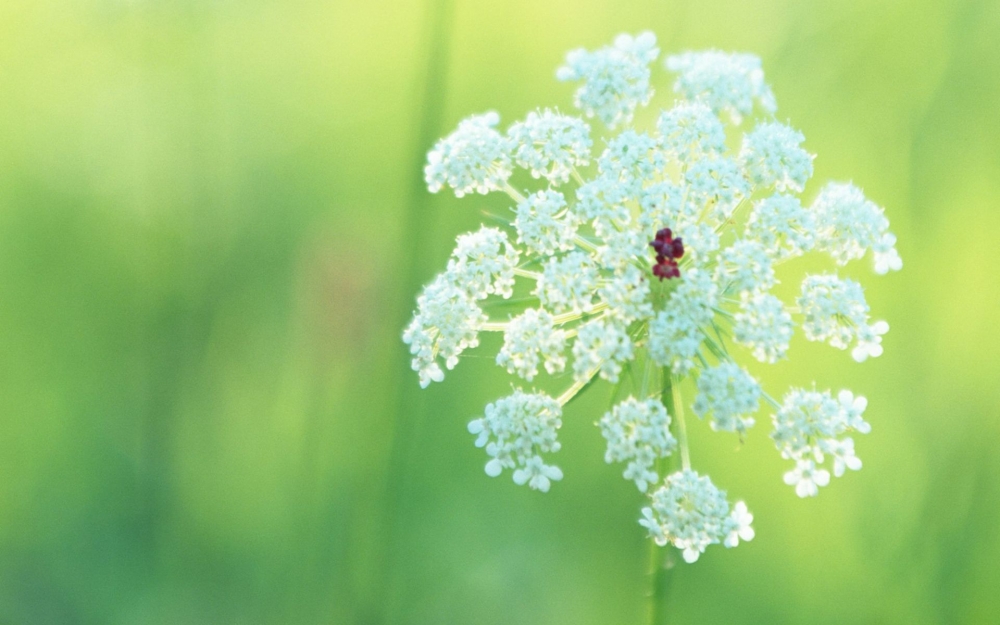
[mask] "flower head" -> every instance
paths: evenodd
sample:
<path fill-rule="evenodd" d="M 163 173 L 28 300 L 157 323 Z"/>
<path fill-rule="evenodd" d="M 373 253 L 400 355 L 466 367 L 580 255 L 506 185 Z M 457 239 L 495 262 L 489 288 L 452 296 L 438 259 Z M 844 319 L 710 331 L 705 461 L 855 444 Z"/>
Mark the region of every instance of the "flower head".
<path fill-rule="evenodd" d="M 518 240 L 532 252 L 544 255 L 550 255 L 556 252 L 572 249 L 578 223 L 575 215 L 566 209 L 566 200 L 562 193 L 550 190 L 543 190 L 532 194 L 518 204 L 516 211 L 517 215 L 513 223 L 518 235 Z"/>
<path fill-rule="evenodd" d="M 667 57 L 665 64 L 668 70 L 679 74 L 674 85 L 674 91 L 687 99 L 701 101 L 710 107 L 716 113 L 726 113 L 734 124 L 739 124 L 743 117 L 751 114 L 755 103 L 765 111 L 773 113 L 776 109 L 776 103 L 769 86 L 765 83 L 760 59 L 752 54 L 730 53 L 711 50 L 703 52 L 691 52 Z"/>
<path fill-rule="evenodd" d="M 478 331 L 487 318 L 471 296 L 462 288 L 456 285 L 448 274 L 442 274 L 426 287 L 417 300 L 418 309 L 412 321 L 403 334 L 403 341 L 410 345 L 410 351 L 413 356 L 412 367 L 418 372 L 421 387 L 427 387 L 432 381 L 441 382 L 445 377 L 438 360 L 443 360 L 449 370 L 457 365 L 459 356 L 465 349 L 475 347 L 479 344 Z"/>
<path fill-rule="evenodd" d="M 896 239 L 888 229 L 889 223 L 882 208 L 866 198 L 859 188 L 849 183 L 829 183 L 823 188 L 811 207 L 816 225 L 816 247 L 827 252 L 842 266 L 851 260 L 863 257 L 870 248 L 875 251 L 875 269 L 880 274 L 903 267 L 894 246 Z"/>
<path fill-rule="evenodd" d="M 551 481 L 558 481 L 563 477 L 559 467 L 545 464 L 540 454 L 558 452 L 561 446 L 556 437 L 561 424 L 561 407 L 555 400 L 542 393 L 525 393 L 517 389 L 513 394 L 487 405 L 484 416 L 468 423 L 468 431 L 477 436 L 476 446 L 484 449 L 491 458 L 484 467 L 488 476 L 496 477 L 505 469 L 514 469 L 513 478 L 518 485 L 526 483 L 532 488 L 544 492 L 549 490 Z"/>
<path fill-rule="evenodd" d="M 670 543 L 682 551 L 685 562 L 694 563 L 709 545 L 723 543 L 728 547 L 737 546 L 740 537 L 747 541 L 751 540 L 754 534 L 750 524 L 753 518 L 742 501 L 731 511 L 725 492 L 718 489 L 709 479 L 689 469 L 669 475 L 663 485 L 651 494 L 651 505 L 641 510 L 644 518 L 640 522 L 649 532 L 651 537 L 660 545 Z"/>
<path fill-rule="evenodd" d="M 507 133 L 512 143 L 513 159 L 516 164 L 528 170 L 534 178 L 544 178 L 553 186 L 565 184 L 576 167 L 585 167 L 590 163 L 591 142 L 589 126 L 579 118 L 563 115 L 547 109 L 541 112 L 529 112 L 525 121 L 514 124 Z"/>
<path fill-rule="evenodd" d="M 690 102 L 682 101 L 669 110 L 662 113 L 657 122 L 657 129 L 660 134 L 660 142 L 666 153 L 681 161 L 687 161 L 691 158 L 724 153 L 726 146 L 725 127 L 709 106 L 699 101 Z"/>
<path fill-rule="evenodd" d="M 852 184 L 829 183 L 805 206 L 800 195 L 813 174 L 813 155 L 804 149 L 804 134 L 774 119 L 775 100 L 756 56 L 715 51 L 689 52 L 666 58 L 678 98 L 645 128 L 631 122 L 653 96 L 651 64 L 659 54 L 653 34 L 621 35 L 609 47 L 569 52 L 557 78 L 579 83 L 573 97 L 583 115 L 620 130 L 596 137 L 583 119 L 548 109 L 533 111 L 502 133 L 495 112 L 469 117 L 430 150 L 424 176 L 432 193 L 449 185 L 457 195 L 500 190 L 512 199 L 510 213 L 492 216 L 496 224 L 460 236 L 446 268 L 419 295 L 414 316 L 402 335 L 422 387 L 439 380 L 488 332 L 503 333 L 495 363 L 509 374 L 545 388 L 563 384 L 561 395 L 521 388 L 491 404 L 468 427 L 487 454 L 486 473 L 493 477 L 510 468 L 515 483 L 546 492 L 563 474 L 551 461 L 566 405 L 586 389 L 606 381 L 615 386 L 615 402 L 597 423 L 606 442 L 605 461 L 624 464 L 623 475 L 649 497 L 639 522 L 658 545 L 674 545 L 692 563 L 713 543 L 733 547 L 754 537 L 753 516 L 741 500 L 731 506 L 724 491 L 692 469 L 683 414 L 688 406 L 711 429 L 750 437 L 761 402 L 771 404 L 771 437 L 779 454 L 790 463 L 783 477 L 800 497 L 814 496 L 834 478 L 861 468 L 855 440 L 872 429 L 864 417 L 868 400 L 851 392 L 793 388 L 778 403 L 742 362 L 772 363 L 787 358 L 796 327 L 807 339 L 847 350 L 858 363 L 881 355 L 889 324 L 872 318 L 860 281 L 829 272 L 806 275 L 795 301 L 783 301 L 774 287 L 789 274 L 777 266 L 816 251 L 829 254 L 839 266 L 871 253 L 876 274 L 897 270 L 903 266 L 885 212 Z M 668 475 L 666 457 L 679 451 L 682 469 Z M 744 135 L 732 125 L 754 115 Z"/>
<path fill-rule="evenodd" d="M 772 187 L 781 192 L 790 190 L 801 192 L 813 172 L 812 161 L 814 157 L 799 146 L 804 140 L 804 135 L 786 125 L 773 122 L 766 122 L 759 125 L 744 137 L 740 158 L 744 162 L 750 182 L 761 187 Z"/>
<path fill-rule="evenodd" d="M 425 179 L 431 192 L 436 193 L 445 185 L 452 187 L 456 196 L 460 197 L 473 191 L 483 194 L 493 190 L 499 190 L 511 175 L 510 141 L 493 128 L 499 123 L 499 114 L 492 111 L 470 117 L 462 121 L 453 133 L 438 142 L 429 153 L 425 170 Z"/>
<path fill-rule="evenodd" d="M 623 477 L 635 482 L 640 491 L 647 492 L 649 485 L 659 481 L 659 476 L 655 469 L 656 460 L 672 453 L 678 443 L 669 430 L 670 418 L 661 402 L 655 399 L 641 401 L 629 397 L 603 416 L 599 424 L 602 434 L 607 441 L 606 462 L 629 462 Z"/>
<path fill-rule="evenodd" d="M 756 380 L 742 368 L 733 363 L 724 363 L 703 370 L 697 381 L 698 392 L 692 408 L 699 417 L 710 416 L 712 428 L 716 430 L 744 432 L 755 423 L 751 415 L 758 410 L 761 390 Z"/>
<path fill-rule="evenodd" d="M 574 95 L 574 104 L 589 117 L 597 117 L 610 127 L 630 122 L 637 107 L 648 103 L 654 93 L 650 85 L 651 72 L 648 65 L 658 57 L 659 50 L 656 46 L 656 36 L 649 32 L 644 32 L 635 37 L 624 34 L 617 37 L 612 45 L 592 52 L 582 49 L 573 50 L 566 55 L 566 64 L 558 69 L 556 76 L 560 81 L 584 81 Z"/>
<path fill-rule="evenodd" d="M 543 309 L 529 309 L 511 321 L 504 334 L 504 344 L 496 359 L 497 364 L 506 367 L 507 371 L 530 381 L 537 375 L 539 364 L 544 360 L 544 367 L 550 374 L 562 371 L 566 364 L 565 350 L 567 341 L 566 331 L 556 326 L 552 315 Z"/>
<path fill-rule="evenodd" d="M 807 276 L 802 285 L 802 294 L 797 301 L 805 318 L 802 326 L 807 338 L 814 341 L 824 341 L 839 349 L 845 349 L 853 342 L 858 342 L 851 355 L 860 362 L 870 356 L 876 357 L 882 354 L 881 337 L 890 330 L 888 324 L 883 320 L 869 326 L 869 310 L 861 285 L 850 279 L 843 279 L 831 274 Z"/>
<path fill-rule="evenodd" d="M 787 394 L 780 408 L 773 416 L 774 429 L 771 435 L 782 457 L 795 461 L 795 468 L 784 475 L 785 483 L 796 486 L 796 492 L 800 497 L 815 496 L 818 492 L 818 488 L 829 484 L 830 472 L 822 466 L 828 455 L 833 458 L 835 475 L 839 477 L 844 474 L 844 468 L 861 469 L 861 463 L 854 453 L 853 439 L 842 437 L 851 430 L 862 433 L 870 432 L 870 426 L 861 418 L 867 401 L 862 397 L 855 398 L 849 391 L 842 391 L 836 400 L 827 392 L 823 392 L 794 389 Z"/>

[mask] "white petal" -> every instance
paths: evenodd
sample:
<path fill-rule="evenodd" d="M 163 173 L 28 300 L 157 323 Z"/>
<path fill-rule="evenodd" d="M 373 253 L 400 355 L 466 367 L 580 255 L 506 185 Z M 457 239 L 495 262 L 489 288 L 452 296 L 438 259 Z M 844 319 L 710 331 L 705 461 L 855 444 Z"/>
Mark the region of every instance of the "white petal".
<path fill-rule="evenodd" d="M 488 462 L 485 466 L 485 471 L 488 476 L 493 477 L 497 477 L 502 471 L 502 464 L 498 459 L 494 458 Z"/>
<path fill-rule="evenodd" d="M 525 484 L 529 480 L 530 474 L 527 470 L 523 469 L 516 469 L 513 474 L 513 480 L 516 484 L 521 485 Z"/>
<path fill-rule="evenodd" d="M 801 498 L 816 496 L 818 493 L 818 488 L 811 480 L 803 479 L 796 484 L 796 494 Z"/>
<path fill-rule="evenodd" d="M 830 473 L 825 470 L 817 470 L 814 474 L 812 479 L 817 486 L 827 486 L 830 481 Z"/>

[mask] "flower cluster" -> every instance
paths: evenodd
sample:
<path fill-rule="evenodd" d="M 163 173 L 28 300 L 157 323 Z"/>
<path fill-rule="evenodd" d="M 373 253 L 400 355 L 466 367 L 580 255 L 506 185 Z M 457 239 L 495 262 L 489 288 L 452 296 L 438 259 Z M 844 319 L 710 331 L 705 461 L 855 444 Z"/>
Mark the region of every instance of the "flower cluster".
<path fill-rule="evenodd" d="M 722 543 L 727 547 L 736 547 L 741 539 L 751 541 L 755 533 L 751 525 L 753 518 L 743 501 L 737 502 L 731 511 L 724 491 L 719 490 L 710 480 L 689 469 L 684 469 L 667 477 L 662 487 L 652 494 L 650 506 L 643 508 L 640 524 L 648 529 L 650 536 L 661 546 L 670 543 L 682 551 L 684 560 L 689 563 L 696 561 L 709 545 Z"/>
<path fill-rule="evenodd" d="M 871 427 L 862 417 L 868 401 L 863 397 L 855 397 L 850 391 L 842 390 L 835 401 L 828 392 L 807 391 L 793 388 L 786 396 L 783 404 L 773 417 L 774 429 L 772 436 L 783 457 L 795 461 L 796 467 L 784 475 L 786 484 L 794 485 L 799 497 L 816 496 L 819 486 L 826 486 L 830 479 L 830 473 L 821 467 L 827 454 L 833 459 L 834 476 L 841 477 L 847 468 L 859 471 L 862 462 L 855 455 L 853 438 L 836 438 L 850 431 L 868 433 Z"/>
<path fill-rule="evenodd" d="M 578 83 L 573 102 L 583 115 L 619 132 L 596 130 L 581 118 L 549 109 L 534 111 L 502 132 L 496 112 L 469 117 L 429 152 L 425 174 L 430 192 L 449 187 L 458 195 L 499 191 L 510 197 L 510 215 L 494 216 L 507 227 L 486 227 L 460 237 L 446 269 L 421 292 L 413 320 L 403 333 L 422 387 L 440 381 L 484 332 L 503 333 L 496 364 L 533 386 L 492 402 L 468 427 L 488 456 L 484 471 L 494 477 L 511 468 L 514 482 L 545 492 L 564 475 L 553 462 L 565 405 L 598 378 L 615 385 L 611 406 L 598 423 L 607 463 L 625 463 L 623 475 L 648 497 L 640 523 L 658 545 L 674 545 L 692 563 L 713 543 L 732 547 L 753 537 L 752 517 L 742 500 L 731 505 L 725 493 L 691 467 L 684 412 L 687 406 L 713 430 L 749 437 L 762 404 L 771 406 L 772 439 L 781 456 L 794 464 L 783 478 L 801 498 L 814 495 L 834 477 L 861 467 L 851 435 L 871 430 L 863 415 L 867 400 L 848 391 L 790 390 L 781 401 L 772 398 L 744 365 L 750 361 L 771 364 L 787 358 L 796 325 L 806 339 L 848 350 L 857 362 L 880 356 L 888 323 L 872 319 L 860 282 L 837 275 L 835 268 L 870 254 L 877 274 L 902 267 L 884 211 L 850 182 L 821 186 L 810 203 L 801 199 L 813 174 L 813 159 L 801 132 L 774 118 L 776 102 L 755 55 L 692 51 L 666 58 L 675 96 L 648 129 L 631 127 L 636 111 L 652 101 L 652 66 L 659 54 L 653 34 L 620 35 L 611 47 L 570 52 L 556 77 Z M 772 291 L 779 281 L 778 266 L 812 252 L 828 255 L 828 270 L 805 276 L 795 301 L 784 302 Z M 682 388 L 696 391 L 686 400 Z"/>
<path fill-rule="evenodd" d="M 630 461 L 624 474 L 624 478 L 634 480 L 640 491 L 646 492 L 650 484 L 659 481 L 659 474 L 654 470 L 657 459 L 670 455 L 678 443 L 669 430 L 670 418 L 661 402 L 653 398 L 642 401 L 630 397 L 605 414 L 599 423 L 602 434 L 607 441 L 606 462 Z"/>
<path fill-rule="evenodd" d="M 484 417 L 474 420 L 468 424 L 468 432 L 477 435 L 476 446 L 485 448 L 491 460 L 486 463 L 485 472 L 491 476 L 497 476 L 506 468 L 514 468 L 513 479 L 518 484 L 528 483 L 531 487 L 543 491 L 548 491 L 552 480 L 560 480 L 563 474 L 558 467 L 546 465 L 542 459 L 541 453 L 557 452 L 560 448 L 556 433 L 561 424 L 561 404 L 543 393 L 527 393 L 517 390 L 510 396 L 500 399 L 486 407 Z"/>

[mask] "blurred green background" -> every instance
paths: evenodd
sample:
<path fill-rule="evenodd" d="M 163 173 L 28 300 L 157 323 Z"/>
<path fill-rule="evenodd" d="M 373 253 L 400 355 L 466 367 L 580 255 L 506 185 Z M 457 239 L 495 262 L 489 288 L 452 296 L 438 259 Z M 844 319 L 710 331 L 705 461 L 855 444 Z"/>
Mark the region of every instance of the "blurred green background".
<path fill-rule="evenodd" d="M 793 383 L 852 389 L 869 397 L 873 432 L 857 442 L 866 467 L 803 502 L 780 479 L 785 467 L 766 435 L 766 413 L 744 447 L 691 422 L 694 464 L 756 513 L 757 540 L 732 551 L 716 548 L 672 573 L 668 612 L 676 623 L 1000 623 L 1000 338 L 1000 8 L 995 0 L 642 1 L 254 0 L 4 0 L 0 5 L 0 624 L 598 624 L 643 622 L 646 542 L 636 522 L 641 497 L 602 457 L 602 440 L 593 423 L 607 404 L 609 387 L 595 387 L 567 411 L 559 460 L 567 475 L 547 496 L 487 476 L 464 424 L 510 384 L 486 356 L 469 358 L 441 384 L 421 392 L 399 337 L 419 287 L 443 266 L 457 234 L 478 226 L 481 208 L 504 209 L 504 197 L 429 196 L 421 184 L 421 163 L 430 144 L 468 114 L 496 108 L 507 125 L 538 105 L 570 108 L 572 87 L 553 80 L 566 49 L 603 45 L 619 32 L 652 29 L 665 52 L 711 47 L 759 53 L 784 118 L 803 131 L 818 160 L 809 198 L 825 179 L 851 179 L 888 210 L 906 266 L 901 273 L 864 279 L 875 314 L 892 322 L 885 356 L 858 366 L 843 352 L 796 341 L 790 363 L 756 370 L 775 395 Z M 669 77 L 656 71 L 659 106 L 669 103 Z"/>

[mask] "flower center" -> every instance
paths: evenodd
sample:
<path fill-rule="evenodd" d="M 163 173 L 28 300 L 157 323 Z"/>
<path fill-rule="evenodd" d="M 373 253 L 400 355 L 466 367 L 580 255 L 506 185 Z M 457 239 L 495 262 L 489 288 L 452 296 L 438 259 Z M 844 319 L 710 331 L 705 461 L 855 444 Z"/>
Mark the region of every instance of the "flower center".
<path fill-rule="evenodd" d="M 662 280 L 680 276 L 677 260 L 684 256 L 684 249 L 681 237 L 673 237 L 671 228 L 663 228 L 656 233 L 655 238 L 650 244 L 656 252 L 656 263 L 653 267 L 653 274 Z"/>

